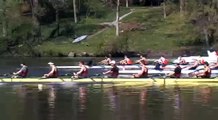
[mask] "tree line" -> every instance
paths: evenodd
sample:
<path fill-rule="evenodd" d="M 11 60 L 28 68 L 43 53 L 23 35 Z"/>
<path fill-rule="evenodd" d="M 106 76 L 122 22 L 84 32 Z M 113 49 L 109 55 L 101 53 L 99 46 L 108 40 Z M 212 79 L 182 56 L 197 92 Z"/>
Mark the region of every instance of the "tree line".
<path fill-rule="evenodd" d="M 16 50 L 20 47 L 25 45 L 26 49 L 31 51 L 34 46 L 52 38 L 63 35 L 61 30 L 60 21 L 68 18 L 72 19 L 72 23 L 77 26 L 78 22 L 82 24 L 83 19 L 90 17 L 96 18 L 100 18 L 104 17 L 109 11 L 117 9 L 119 11 L 119 6 L 126 7 L 131 7 L 158 6 L 163 8 L 163 19 L 167 19 L 168 16 L 175 13 L 179 13 L 181 17 L 185 21 L 189 24 L 192 24 L 198 32 L 202 35 L 199 39 L 204 39 L 207 46 L 211 46 L 215 42 L 217 41 L 218 31 L 217 33 L 218 5 L 218 0 L 1 0 L 0 3 L 0 53 L 6 52 L 12 52 Z M 54 24 L 55 26 L 47 35 L 45 29 L 49 29 L 50 24 Z M 71 34 L 69 27 L 67 34 Z"/>

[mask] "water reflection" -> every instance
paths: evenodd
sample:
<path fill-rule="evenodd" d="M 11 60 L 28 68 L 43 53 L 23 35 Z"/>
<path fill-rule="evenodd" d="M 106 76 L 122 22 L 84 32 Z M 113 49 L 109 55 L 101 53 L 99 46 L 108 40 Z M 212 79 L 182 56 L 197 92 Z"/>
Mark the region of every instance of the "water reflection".
<path fill-rule="evenodd" d="M 194 96 L 193 101 L 197 103 L 198 103 L 198 102 L 202 104 L 200 105 L 206 106 L 210 104 L 212 97 L 212 92 L 213 92 L 211 87 L 207 86 L 202 86 L 200 87 L 195 87 L 194 91 L 194 95 L 193 98 Z"/>
<path fill-rule="evenodd" d="M 0 87 L 0 95 L 1 93 L 0 105 L 2 108 L 0 111 L 0 119 L 3 120 L 71 120 L 196 120 L 194 119 L 203 120 L 209 116 L 217 119 L 218 105 L 217 101 L 218 97 L 216 94 L 218 91 L 218 87 L 201 86 L 184 88 L 180 86 L 175 86 L 168 88 L 169 87 L 164 88 L 156 86 L 138 88 L 134 87 L 126 88 L 122 88 L 114 86 L 105 88 L 87 85 L 82 85 L 68 87 L 66 88 L 61 85 L 47 85 L 43 84 L 42 89 L 38 90 L 38 85 L 12 85 Z"/>
<path fill-rule="evenodd" d="M 140 110 L 139 115 L 139 120 L 145 120 L 146 118 L 146 106 L 147 96 L 147 92 L 148 92 L 146 88 L 142 88 L 144 89 L 141 89 L 139 96 L 139 101 L 140 107 L 139 112 Z"/>
<path fill-rule="evenodd" d="M 208 105 L 210 103 L 212 95 L 212 90 L 209 86 L 205 86 L 207 87 L 200 88 L 200 99 L 203 101 L 201 101 L 204 105 Z"/>
<path fill-rule="evenodd" d="M 52 86 L 51 85 L 48 89 L 48 97 L 47 101 L 48 99 L 48 104 L 49 108 L 47 109 L 49 109 L 49 113 L 48 118 L 49 120 L 53 120 L 54 118 L 55 112 L 54 114 L 55 107 L 55 103 L 56 95 L 55 88 Z"/>
<path fill-rule="evenodd" d="M 174 100 L 173 104 L 174 108 L 174 119 L 179 120 L 181 119 L 181 90 L 179 86 L 177 84 L 174 88 L 174 95 L 173 96 Z"/>
<path fill-rule="evenodd" d="M 80 112 L 83 112 L 86 108 L 87 100 L 87 96 L 88 92 L 86 87 L 79 87 L 79 98 L 80 108 Z"/>
<path fill-rule="evenodd" d="M 119 109 L 118 102 L 118 92 L 115 86 L 113 86 L 110 88 L 109 89 L 107 92 L 109 101 L 109 105 L 112 111 L 117 111 L 115 110 Z"/>

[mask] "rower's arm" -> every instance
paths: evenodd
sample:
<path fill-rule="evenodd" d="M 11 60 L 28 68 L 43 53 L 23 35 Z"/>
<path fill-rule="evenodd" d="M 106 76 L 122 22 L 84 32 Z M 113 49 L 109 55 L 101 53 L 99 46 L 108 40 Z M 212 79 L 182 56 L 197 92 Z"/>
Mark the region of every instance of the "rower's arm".
<path fill-rule="evenodd" d="M 77 75 L 81 74 L 84 70 L 84 67 L 83 67 L 80 69 L 81 70 L 76 73 Z"/>
<path fill-rule="evenodd" d="M 20 74 L 22 71 L 22 69 L 21 69 L 13 74 L 17 75 Z"/>
<path fill-rule="evenodd" d="M 13 74 L 17 75 L 20 74 L 24 69 L 25 68 L 21 68 L 21 69 Z"/>
<path fill-rule="evenodd" d="M 113 71 L 110 70 L 103 73 L 104 74 L 109 74 Z"/>
<path fill-rule="evenodd" d="M 55 70 L 55 67 L 52 67 L 52 70 L 47 74 L 49 75 L 53 74 Z"/>

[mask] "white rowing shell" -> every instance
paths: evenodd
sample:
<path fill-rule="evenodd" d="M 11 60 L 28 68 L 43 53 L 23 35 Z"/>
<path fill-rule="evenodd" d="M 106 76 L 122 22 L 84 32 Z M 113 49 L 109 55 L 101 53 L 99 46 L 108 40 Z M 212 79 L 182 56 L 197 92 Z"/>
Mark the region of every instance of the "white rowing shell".
<path fill-rule="evenodd" d="M 81 41 L 86 39 L 88 36 L 89 35 L 85 35 L 81 36 L 75 39 L 74 40 L 72 43 L 77 43 Z"/>

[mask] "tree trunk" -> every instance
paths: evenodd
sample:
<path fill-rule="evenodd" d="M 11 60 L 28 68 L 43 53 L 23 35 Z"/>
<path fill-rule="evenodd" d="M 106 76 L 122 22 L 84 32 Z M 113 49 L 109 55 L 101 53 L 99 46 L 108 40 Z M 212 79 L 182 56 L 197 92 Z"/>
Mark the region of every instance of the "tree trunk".
<path fill-rule="evenodd" d="M 130 1 L 126 0 L 126 5 L 127 9 L 129 6 L 129 2 Z"/>
<path fill-rule="evenodd" d="M 120 0 L 117 0 L 117 5 L 116 18 L 116 36 L 119 36 L 119 10 Z"/>
<path fill-rule="evenodd" d="M 77 15 L 76 12 L 77 14 L 76 7 L 76 2 L 77 1 L 73 0 L 73 4 L 74 14 L 74 22 L 77 23 Z"/>
<path fill-rule="evenodd" d="M 60 27 L 59 22 L 59 11 L 60 10 L 56 9 L 56 19 L 57 31 L 57 35 L 59 36 L 60 35 L 59 30 Z"/>
<path fill-rule="evenodd" d="M 180 15 L 183 15 L 184 11 L 184 0 L 180 0 Z"/>
<path fill-rule="evenodd" d="M 6 11 L 6 6 L 5 8 L 6 4 L 6 0 L 3 0 L 3 4 L 2 13 L 3 20 L 2 21 L 2 36 L 5 37 L 7 36 L 7 24 Z"/>
<path fill-rule="evenodd" d="M 39 24 L 37 18 L 35 14 L 35 8 L 39 7 L 38 6 L 38 0 L 29 0 L 31 6 L 32 18 L 33 25 L 36 27 L 38 27 Z"/>
<path fill-rule="evenodd" d="M 203 30 L 205 37 L 206 47 L 209 48 L 209 41 L 208 36 L 208 32 L 206 28 L 203 29 Z"/>
<path fill-rule="evenodd" d="M 166 0 L 164 0 L 163 3 L 163 12 L 164 18 L 165 20 L 167 16 L 166 13 Z"/>

